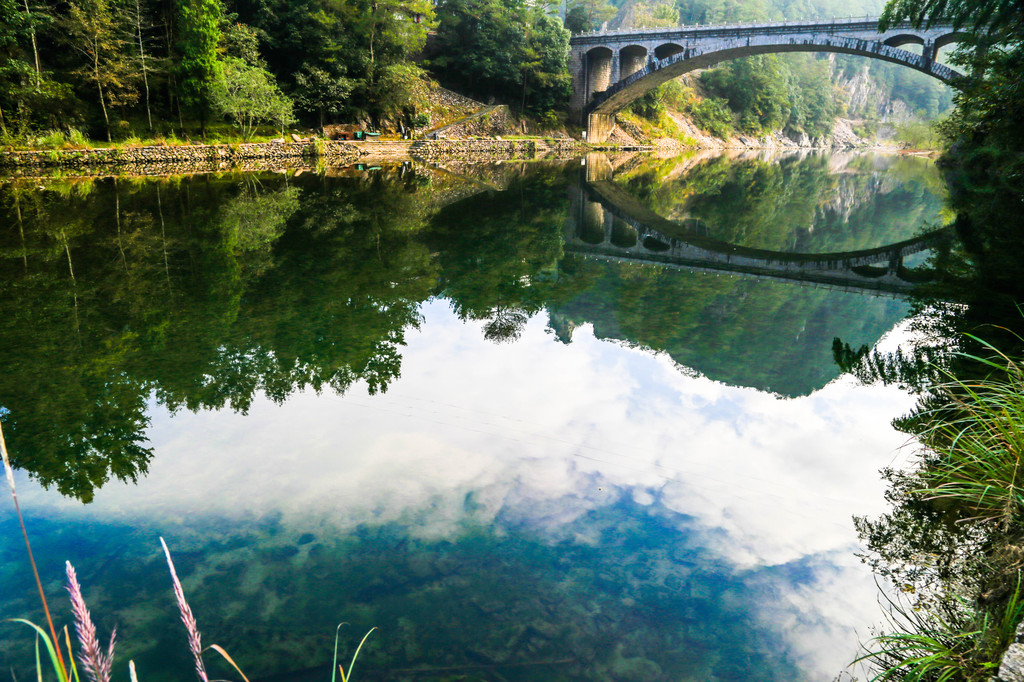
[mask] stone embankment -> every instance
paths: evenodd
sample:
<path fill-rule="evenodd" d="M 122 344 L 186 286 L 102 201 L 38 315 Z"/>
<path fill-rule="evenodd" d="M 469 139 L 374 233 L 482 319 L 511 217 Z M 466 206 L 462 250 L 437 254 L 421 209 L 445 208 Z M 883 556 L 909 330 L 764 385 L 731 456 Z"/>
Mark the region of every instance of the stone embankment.
<path fill-rule="evenodd" d="M 577 156 L 588 150 L 587 146 L 578 141 L 570 139 L 546 139 L 536 138 L 511 140 L 495 139 L 421 141 L 410 151 L 413 156 L 427 160 L 441 160 L 467 158 L 510 159 L 563 158 Z"/>
<path fill-rule="evenodd" d="M 0 153 L 0 169 L 18 175 L 30 174 L 32 169 L 53 168 L 70 170 L 128 168 L 133 172 L 164 174 L 207 172 L 222 170 L 261 170 L 308 166 L 317 163 L 338 166 L 375 160 L 410 160 L 415 158 L 433 161 L 456 159 L 517 160 L 550 157 L 558 158 L 575 156 L 587 150 L 584 144 L 571 139 L 481 139 L 396 141 L 314 141 L 251 143 L 234 145 L 192 145 L 19 151 Z"/>
<path fill-rule="evenodd" d="M 355 161 L 360 155 L 358 147 L 352 143 L 337 141 L 312 141 L 278 142 L 208 145 L 191 145 L 16 151 L 0 154 L 0 168 L 14 170 L 41 167 L 53 167 L 78 168 L 98 166 L 151 165 L 157 164 L 184 172 L 191 172 L 257 166 L 265 168 L 285 165 L 305 157 L 321 157 L 333 164 Z"/>

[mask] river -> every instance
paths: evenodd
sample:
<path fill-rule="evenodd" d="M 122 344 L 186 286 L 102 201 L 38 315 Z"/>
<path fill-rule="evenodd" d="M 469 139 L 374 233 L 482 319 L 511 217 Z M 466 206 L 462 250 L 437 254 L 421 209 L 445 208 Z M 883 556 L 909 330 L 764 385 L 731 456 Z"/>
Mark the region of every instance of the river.
<path fill-rule="evenodd" d="M 928 159 L 879 154 L 745 155 L 659 159 L 627 155 L 548 163 L 356 166 L 322 172 L 19 180 L 0 185 L 3 325 L 0 332 L 2 415 L 31 541 L 58 622 L 70 620 L 62 585 L 65 559 L 75 566 L 103 638 L 118 626 L 117 680 L 133 658 L 144 682 L 187 679 L 192 666 L 158 538 L 166 539 L 206 643 L 220 643 L 253 681 L 327 679 L 338 623 L 344 661 L 373 626 L 355 669 L 354 680 L 825 680 L 841 675 L 880 619 L 877 588 L 852 519 L 885 512 L 883 469 L 906 462 L 908 437 L 890 426 L 916 399 L 897 385 L 866 384 L 840 372 L 833 341 L 890 351 L 909 337 L 910 297 L 947 215 L 942 178 Z M 0 505 L 0 615 L 43 621 L 12 505 Z M 29 629 L 5 623 L 0 626 L 0 664 L 28 680 L 34 653 Z M 207 654 L 215 678 L 232 674 Z"/>

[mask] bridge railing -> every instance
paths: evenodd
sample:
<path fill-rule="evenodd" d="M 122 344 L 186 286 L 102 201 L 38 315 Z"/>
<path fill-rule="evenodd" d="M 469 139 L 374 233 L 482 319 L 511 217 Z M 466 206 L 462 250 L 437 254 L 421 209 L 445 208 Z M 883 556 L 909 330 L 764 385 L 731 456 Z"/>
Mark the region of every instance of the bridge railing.
<path fill-rule="evenodd" d="M 746 24 L 682 25 L 673 27 L 633 28 L 590 32 L 573 35 L 570 42 L 585 42 L 589 39 L 639 35 L 654 37 L 664 34 L 690 33 L 696 35 L 712 37 L 722 35 L 756 32 L 762 34 L 787 33 L 802 30 L 821 31 L 825 28 L 831 32 L 844 30 L 877 31 L 879 17 L 866 15 L 862 18 L 809 20 L 753 23 Z M 901 22 L 892 26 L 888 30 L 917 30 L 908 22 Z"/>

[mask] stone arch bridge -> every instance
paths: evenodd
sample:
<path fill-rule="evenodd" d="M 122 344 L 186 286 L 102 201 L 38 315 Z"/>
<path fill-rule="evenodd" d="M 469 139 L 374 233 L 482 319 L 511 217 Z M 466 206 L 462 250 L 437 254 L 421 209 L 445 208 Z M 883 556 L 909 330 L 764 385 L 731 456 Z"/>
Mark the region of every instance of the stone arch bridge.
<path fill-rule="evenodd" d="M 789 253 L 742 247 L 711 238 L 697 221 L 672 222 L 650 211 L 624 189 L 607 179 L 588 177 L 575 187 L 570 196 L 570 216 L 564 236 L 566 252 L 603 260 L 787 281 L 803 285 L 887 296 L 905 296 L 927 279 L 927 273 L 903 266 L 904 257 L 936 247 L 955 237 L 952 227 L 941 228 L 905 241 L 865 250 L 836 253 Z"/>
<path fill-rule="evenodd" d="M 632 101 L 665 82 L 691 71 L 708 67 L 725 60 L 760 54 L 787 52 L 831 52 L 866 56 L 907 66 L 948 83 L 962 75 L 935 60 L 939 48 L 962 38 L 950 25 L 933 26 L 927 29 L 915 29 L 908 24 L 901 24 L 879 33 L 877 19 L 865 18 L 844 20 L 771 23 L 661 29 L 636 29 L 575 35 L 570 40 L 570 69 L 573 79 L 573 91 L 570 108 L 578 121 L 587 125 L 589 142 L 604 142 L 614 126 L 614 115 Z M 909 44 L 922 45 L 921 55 L 900 48 Z"/>

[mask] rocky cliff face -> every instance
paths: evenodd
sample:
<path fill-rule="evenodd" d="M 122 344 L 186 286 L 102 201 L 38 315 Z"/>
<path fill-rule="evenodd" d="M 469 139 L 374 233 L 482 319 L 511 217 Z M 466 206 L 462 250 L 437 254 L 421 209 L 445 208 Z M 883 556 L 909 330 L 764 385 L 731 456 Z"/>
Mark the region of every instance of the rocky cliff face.
<path fill-rule="evenodd" d="M 899 123 L 914 117 L 912 110 L 903 100 L 891 98 L 881 86 L 871 77 L 871 64 L 864 64 L 862 68 L 851 77 L 844 77 L 833 72 L 833 80 L 846 97 L 848 102 L 848 113 L 851 118 L 868 119 L 891 123 Z"/>

